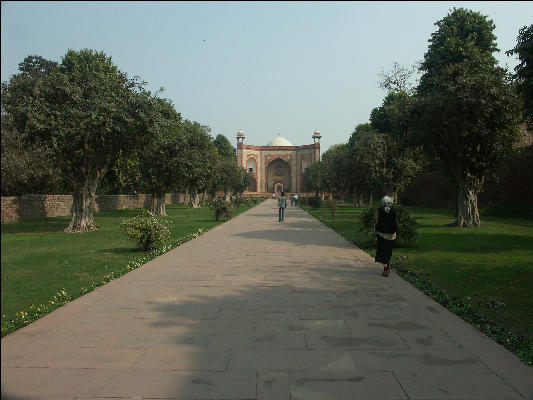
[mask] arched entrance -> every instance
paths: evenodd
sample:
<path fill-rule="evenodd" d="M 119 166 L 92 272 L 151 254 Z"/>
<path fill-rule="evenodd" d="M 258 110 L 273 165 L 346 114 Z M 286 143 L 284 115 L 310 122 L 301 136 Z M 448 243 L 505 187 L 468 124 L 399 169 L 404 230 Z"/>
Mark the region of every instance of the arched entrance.
<path fill-rule="evenodd" d="M 267 166 L 266 171 L 266 191 L 273 193 L 278 193 L 282 191 L 290 192 L 292 183 L 291 180 L 291 168 L 289 163 L 281 158 L 276 158 L 270 162 Z"/>

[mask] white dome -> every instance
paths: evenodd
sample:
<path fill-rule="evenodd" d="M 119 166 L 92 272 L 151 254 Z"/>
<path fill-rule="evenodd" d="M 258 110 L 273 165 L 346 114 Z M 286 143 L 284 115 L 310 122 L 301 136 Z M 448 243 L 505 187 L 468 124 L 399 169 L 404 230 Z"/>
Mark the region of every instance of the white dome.
<path fill-rule="evenodd" d="M 279 136 L 274 137 L 270 142 L 268 142 L 267 146 L 293 146 L 293 144 L 288 140 L 278 135 Z"/>

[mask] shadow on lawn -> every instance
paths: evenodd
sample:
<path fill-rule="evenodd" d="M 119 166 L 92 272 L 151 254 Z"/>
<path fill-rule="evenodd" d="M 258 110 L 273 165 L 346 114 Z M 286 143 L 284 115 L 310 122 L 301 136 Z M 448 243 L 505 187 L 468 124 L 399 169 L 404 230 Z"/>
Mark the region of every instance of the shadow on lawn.
<path fill-rule="evenodd" d="M 58 220 L 49 218 L 51 219 L 44 219 L 28 221 L 18 221 L 15 223 L 2 223 L 1 228 L 1 234 L 30 234 L 47 233 L 62 232 L 69 224 L 70 218 Z"/>

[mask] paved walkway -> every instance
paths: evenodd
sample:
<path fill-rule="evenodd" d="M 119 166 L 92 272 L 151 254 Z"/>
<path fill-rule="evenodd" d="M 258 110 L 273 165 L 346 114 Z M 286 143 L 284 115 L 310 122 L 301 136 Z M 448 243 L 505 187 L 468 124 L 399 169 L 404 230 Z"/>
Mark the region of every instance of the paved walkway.
<path fill-rule="evenodd" d="M 387 279 L 380 276 L 381 268 L 373 259 L 300 209 L 288 208 L 285 223 L 278 223 L 275 202 L 268 200 L 253 209 L 42 318 L 34 323 L 2 339 L 2 398 L 47 399 L 128 398 L 143 399 L 268 399 L 272 400 L 355 399 L 533 399 L 533 369 L 419 292 L 394 274 Z"/>

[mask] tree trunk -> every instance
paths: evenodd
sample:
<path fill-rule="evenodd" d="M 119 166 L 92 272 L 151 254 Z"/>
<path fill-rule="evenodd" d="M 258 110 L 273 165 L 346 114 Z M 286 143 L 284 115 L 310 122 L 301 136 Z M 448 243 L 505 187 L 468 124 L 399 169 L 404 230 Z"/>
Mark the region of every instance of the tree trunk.
<path fill-rule="evenodd" d="M 372 207 L 373 203 L 373 196 L 372 192 L 370 192 L 369 199 L 369 207 Z"/>
<path fill-rule="evenodd" d="M 200 196 L 198 193 L 196 188 L 195 188 L 191 190 L 191 199 L 192 207 L 195 208 L 200 208 Z"/>
<path fill-rule="evenodd" d="M 155 211 L 156 216 L 167 216 L 166 209 L 166 195 L 164 194 L 160 194 L 156 196 L 157 201 L 156 212 Z"/>
<path fill-rule="evenodd" d="M 153 193 L 152 193 L 151 197 L 151 201 L 150 210 L 152 213 L 157 214 L 157 194 Z"/>
<path fill-rule="evenodd" d="M 97 179 L 89 180 L 91 179 L 86 179 L 82 187 L 74 191 L 73 196 L 73 202 L 71 212 L 71 220 L 69 226 L 63 231 L 69 233 L 78 233 L 94 231 L 100 228 L 94 224 L 93 210 L 92 210 L 95 192 L 99 182 Z"/>
<path fill-rule="evenodd" d="M 356 195 L 357 201 L 357 207 L 360 208 L 362 207 L 363 199 L 363 194 L 360 192 L 359 191 Z"/>
<path fill-rule="evenodd" d="M 475 189 L 469 188 L 465 185 L 457 187 L 457 205 L 455 226 L 462 227 L 476 227 L 480 226 L 480 221 L 477 197 L 477 192 Z"/>
<path fill-rule="evenodd" d="M 187 186 L 184 197 L 183 205 L 188 205 L 189 188 Z"/>

